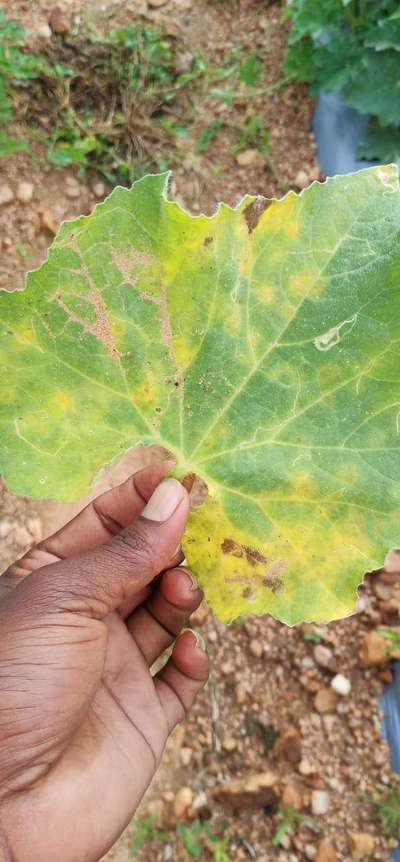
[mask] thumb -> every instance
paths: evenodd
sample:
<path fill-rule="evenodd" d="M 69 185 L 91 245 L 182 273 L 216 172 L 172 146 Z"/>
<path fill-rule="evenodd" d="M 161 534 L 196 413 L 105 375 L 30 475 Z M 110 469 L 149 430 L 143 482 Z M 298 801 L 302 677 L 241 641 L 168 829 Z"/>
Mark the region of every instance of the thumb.
<path fill-rule="evenodd" d="M 25 608 L 30 607 L 35 614 L 45 611 L 69 611 L 100 619 L 131 598 L 165 568 L 176 554 L 189 513 L 189 498 L 187 492 L 180 482 L 170 477 L 159 484 L 134 523 L 116 535 L 109 541 L 77 557 L 66 559 L 33 572 L 11 594 L 10 603 L 14 597 L 19 606 L 22 598 Z"/>

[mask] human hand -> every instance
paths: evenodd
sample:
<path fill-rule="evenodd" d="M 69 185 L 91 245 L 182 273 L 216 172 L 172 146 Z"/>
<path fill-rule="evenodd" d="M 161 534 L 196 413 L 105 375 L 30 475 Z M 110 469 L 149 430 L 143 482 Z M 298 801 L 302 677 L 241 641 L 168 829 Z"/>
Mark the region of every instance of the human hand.
<path fill-rule="evenodd" d="M 186 569 L 175 567 L 183 557 L 178 549 L 188 515 L 189 499 L 184 487 L 174 479 L 163 480 L 169 465 L 163 462 L 141 471 L 123 484 L 101 496 L 52 537 L 37 546 L 0 578 L 0 859 L 14 862 L 95 862 L 108 850 L 128 823 L 157 768 L 169 733 L 182 720 L 208 675 L 208 659 L 194 633 L 186 631 L 179 635 L 166 666 L 153 677 L 149 668 L 178 635 L 201 600 L 201 592 Z"/>

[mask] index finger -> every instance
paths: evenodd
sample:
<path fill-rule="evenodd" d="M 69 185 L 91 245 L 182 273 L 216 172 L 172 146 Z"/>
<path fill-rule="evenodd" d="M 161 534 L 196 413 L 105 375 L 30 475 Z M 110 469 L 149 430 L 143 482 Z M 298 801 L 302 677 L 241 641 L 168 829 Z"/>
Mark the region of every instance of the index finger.
<path fill-rule="evenodd" d="M 107 541 L 132 523 L 141 512 L 157 486 L 161 482 L 172 465 L 171 461 L 162 461 L 149 466 L 137 472 L 121 484 L 102 494 L 91 502 L 69 522 L 55 533 L 32 548 L 21 559 L 14 563 L 1 579 L 3 584 L 6 584 L 7 576 L 14 581 L 45 565 L 86 552 Z"/>

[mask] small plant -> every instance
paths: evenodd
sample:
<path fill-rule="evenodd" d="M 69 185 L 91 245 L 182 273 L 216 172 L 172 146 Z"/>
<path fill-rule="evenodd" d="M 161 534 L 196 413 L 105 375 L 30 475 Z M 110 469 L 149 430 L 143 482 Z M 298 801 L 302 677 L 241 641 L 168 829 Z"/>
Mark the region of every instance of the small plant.
<path fill-rule="evenodd" d="M 32 82 L 37 80 L 42 76 L 49 78 L 64 77 L 69 71 L 61 64 L 52 67 L 44 57 L 27 52 L 25 45 L 25 29 L 8 18 L 0 7 L 0 156 L 7 156 L 16 151 L 29 149 L 28 142 L 24 139 L 12 137 L 8 134 L 8 126 L 14 122 L 14 99 L 17 91 L 27 89 Z"/>
<path fill-rule="evenodd" d="M 147 841 L 153 840 L 162 841 L 168 841 L 170 837 L 168 833 L 160 830 L 155 826 L 156 820 L 155 816 L 151 815 L 143 819 L 136 818 L 132 821 L 135 831 L 130 846 L 130 855 L 133 856 L 137 854 Z"/>
<path fill-rule="evenodd" d="M 176 829 L 178 837 L 180 838 L 182 845 L 191 858 L 202 861 L 205 848 L 211 853 L 214 862 L 231 862 L 228 852 L 229 841 L 230 841 L 228 833 L 224 830 L 222 837 L 214 832 L 209 821 L 203 822 L 197 818 L 191 825 L 182 824 L 178 824 Z"/>
<path fill-rule="evenodd" d="M 256 86 L 262 74 L 263 68 L 259 60 L 257 53 L 254 52 L 248 56 L 246 60 L 242 63 L 239 69 L 239 77 L 241 81 L 250 87 Z"/>
<path fill-rule="evenodd" d="M 252 148 L 258 149 L 263 155 L 267 156 L 270 152 L 269 135 L 262 118 L 256 115 L 252 115 L 238 130 L 238 138 L 237 142 L 232 148 L 232 152 L 236 152 L 243 149 Z"/>
<path fill-rule="evenodd" d="M 200 820 L 196 819 L 192 824 L 188 825 L 182 823 L 178 823 L 176 829 L 177 834 L 184 848 L 191 858 L 199 860 L 201 857 L 203 849 L 203 842 L 202 838 L 203 834 L 203 827 Z"/>
<path fill-rule="evenodd" d="M 196 152 L 199 153 L 206 152 L 211 143 L 216 139 L 221 129 L 223 124 L 220 119 L 216 118 L 206 127 L 203 130 L 200 134 L 197 139 L 196 148 Z"/>
<path fill-rule="evenodd" d="M 391 787 L 386 795 L 375 800 L 375 809 L 385 835 L 397 838 L 400 838 L 400 793 L 398 788 Z"/>
<path fill-rule="evenodd" d="M 293 806 L 290 806 L 286 809 L 280 808 L 278 814 L 281 821 L 273 837 L 272 842 L 273 846 L 284 846 L 285 842 L 284 841 L 285 836 L 290 836 L 295 833 L 297 825 L 302 824 L 311 824 L 311 818 L 305 815 L 298 813 Z"/>
<path fill-rule="evenodd" d="M 387 161 L 397 161 L 399 156 L 400 132 L 396 130 L 400 123 L 400 93 L 398 83 L 398 76 L 400 41 L 400 14 L 398 0 L 330 0 L 321 4 L 313 0 L 292 0 L 286 7 L 286 14 L 292 22 L 285 68 L 289 78 L 308 82 L 314 95 L 322 90 L 340 93 L 345 104 L 375 118 L 371 124 L 360 149 L 360 157 L 367 159 L 376 158 Z"/>

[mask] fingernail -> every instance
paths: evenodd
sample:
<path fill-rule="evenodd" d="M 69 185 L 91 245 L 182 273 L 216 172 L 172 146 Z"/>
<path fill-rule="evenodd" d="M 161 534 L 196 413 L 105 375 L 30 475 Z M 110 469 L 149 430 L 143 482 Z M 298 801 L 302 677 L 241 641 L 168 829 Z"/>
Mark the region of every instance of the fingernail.
<path fill-rule="evenodd" d="M 196 645 L 202 652 L 206 652 L 206 644 L 204 639 L 200 633 L 192 629 L 188 628 L 184 629 L 183 628 L 182 634 L 188 632 L 192 635 L 194 640 L 196 641 Z"/>
<path fill-rule="evenodd" d="M 179 481 L 174 478 L 168 478 L 158 485 L 142 512 L 142 516 L 154 521 L 163 522 L 170 518 L 184 498 L 185 490 Z"/>
<path fill-rule="evenodd" d="M 182 569 L 182 574 L 184 574 L 188 582 L 190 590 L 193 591 L 198 591 L 199 587 L 197 582 L 195 578 L 192 573 L 188 570 L 186 569 Z"/>

